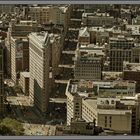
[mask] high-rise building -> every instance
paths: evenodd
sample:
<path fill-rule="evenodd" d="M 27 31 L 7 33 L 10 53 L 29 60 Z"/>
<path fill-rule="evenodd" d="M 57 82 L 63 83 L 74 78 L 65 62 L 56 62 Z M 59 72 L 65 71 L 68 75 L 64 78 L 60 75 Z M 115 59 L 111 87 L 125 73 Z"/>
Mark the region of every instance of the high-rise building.
<path fill-rule="evenodd" d="M 34 105 L 40 112 L 45 113 L 47 110 L 49 99 L 49 79 L 50 61 L 50 36 L 48 32 L 37 32 L 39 33 L 34 32 L 34 33 L 29 34 L 29 63 L 30 79 L 29 94 L 31 102 L 31 103 L 35 104 Z"/>
<path fill-rule="evenodd" d="M 117 36 L 119 37 L 110 38 L 109 42 L 110 50 L 110 70 L 113 71 L 122 71 L 123 69 L 123 61 L 127 61 L 131 62 L 132 60 L 132 48 L 134 48 L 134 39 L 132 38 L 121 36 Z"/>
<path fill-rule="evenodd" d="M 11 37 L 11 76 L 12 80 L 16 83 L 17 81 L 20 77 L 20 72 L 25 71 L 29 71 L 29 43 L 27 38 L 25 37 L 26 38 Z"/>
<path fill-rule="evenodd" d="M 38 30 L 37 26 L 37 22 L 35 21 L 26 21 L 24 20 L 23 22 L 23 20 L 18 23 L 17 22 L 17 21 L 13 19 L 13 21 L 12 19 L 7 33 L 7 38 L 5 39 L 6 53 L 6 57 L 7 61 L 6 63 L 7 67 L 7 71 L 6 69 L 8 77 L 11 77 L 11 66 L 12 68 L 11 63 L 12 63 L 11 60 L 12 54 L 11 54 L 12 52 L 10 51 L 14 50 L 13 54 L 14 53 L 16 53 L 14 49 L 17 47 L 14 47 L 16 44 L 14 40 L 18 40 L 16 42 L 19 40 L 21 39 L 19 38 L 23 38 L 22 40 L 28 40 L 27 37 L 28 34 L 34 31 L 37 31 Z M 16 70 L 17 69 L 13 70 L 16 71 Z M 24 54 L 26 55 L 25 52 Z M 19 41 L 21 42 L 23 42 L 21 41 Z M 26 41 L 23 41 L 24 42 Z M 28 55 L 28 52 L 27 53 Z"/>
<path fill-rule="evenodd" d="M 1 39 L 0 44 L 0 114 L 3 114 L 4 112 L 4 77 L 3 64 L 3 43 Z"/>
<path fill-rule="evenodd" d="M 65 27 L 63 28 L 67 30 L 70 18 L 70 5 L 58 6 L 60 5 L 48 5 L 46 6 L 39 6 L 29 7 L 28 15 L 29 15 L 32 20 L 36 20 L 39 24 L 51 24 L 49 23 L 55 24 L 62 25 Z"/>

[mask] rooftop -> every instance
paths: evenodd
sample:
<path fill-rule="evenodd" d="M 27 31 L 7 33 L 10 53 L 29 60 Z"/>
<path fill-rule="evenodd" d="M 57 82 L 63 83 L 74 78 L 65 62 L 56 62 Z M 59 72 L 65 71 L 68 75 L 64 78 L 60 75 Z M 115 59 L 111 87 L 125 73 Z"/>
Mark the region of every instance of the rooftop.
<path fill-rule="evenodd" d="M 79 31 L 79 36 L 86 37 L 90 37 L 90 35 L 87 27 L 83 28 L 82 27 Z"/>
<path fill-rule="evenodd" d="M 93 60 L 94 61 L 99 61 L 100 63 L 101 58 L 97 55 L 99 54 L 93 53 L 89 54 L 85 54 L 81 55 L 80 60 L 83 61 Z"/>
<path fill-rule="evenodd" d="M 107 45 L 107 43 L 103 45 L 99 45 L 99 43 L 95 43 L 97 44 L 87 44 L 89 45 L 80 44 L 79 48 L 82 49 L 92 49 L 95 50 L 93 49 L 100 50 L 101 50 L 105 48 L 105 45 Z"/>
<path fill-rule="evenodd" d="M 20 74 L 27 78 L 31 77 L 30 76 L 30 72 L 20 72 Z"/>
<path fill-rule="evenodd" d="M 113 115 L 121 115 L 132 114 L 132 111 L 130 110 L 126 110 L 112 109 L 98 109 L 98 114 L 103 114 L 110 115 L 108 114 Z"/>
<path fill-rule="evenodd" d="M 83 101 L 84 99 L 84 103 L 85 101 L 87 105 L 88 103 L 88 107 L 89 106 L 94 109 L 97 109 L 97 97 L 96 99 L 92 98 L 84 98 Z"/>
<path fill-rule="evenodd" d="M 139 72 L 140 70 L 140 63 L 134 63 L 124 62 L 123 65 L 123 70 L 126 71 L 132 71 Z"/>
<path fill-rule="evenodd" d="M 122 72 L 115 72 L 107 71 L 103 71 L 102 74 L 104 80 L 113 80 L 122 79 Z"/>
<path fill-rule="evenodd" d="M 60 5 L 61 6 L 55 5 L 57 6 L 52 5 L 48 5 L 44 7 L 40 6 L 31 7 L 29 8 L 36 9 L 43 9 L 56 8 L 60 9 L 61 11 L 65 13 L 67 11 L 68 5 L 62 5 L 64 6 Z"/>
<path fill-rule="evenodd" d="M 96 91 L 98 88 L 96 87 L 100 87 L 99 88 L 99 93 L 101 88 L 102 89 L 104 90 L 107 89 L 111 89 L 111 90 L 113 93 L 112 89 L 127 89 L 129 85 L 130 87 L 130 84 L 133 88 L 135 86 L 136 82 L 134 81 L 124 81 L 120 80 L 116 81 L 118 80 L 114 81 L 98 81 L 82 80 L 70 80 L 68 86 L 68 90 L 71 94 L 76 95 L 76 94 L 81 96 L 90 97 L 95 97 L 95 93 L 98 91 Z M 109 95 L 109 90 L 108 93 Z"/>
<path fill-rule="evenodd" d="M 84 17 L 84 18 L 89 16 L 92 17 L 103 17 L 114 18 L 108 14 L 110 13 L 99 13 L 95 12 L 93 13 L 84 13 L 83 12 L 82 17 Z"/>
<path fill-rule="evenodd" d="M 21 36 L 12 36 L 12 38 L 14 41 L 18 40 L 22 40 L 24 42 L 28 42 L 28 41 L 27 37 L 23 36 L 25 37 Z"/>
<path fill-rule="evenodd" d="M 80 80 L 70 80 L 68 90 L 70 93 L 76 95 L 76 94 L 82 96 L 87 97 L 90 95 L 88 94 L 93 94 L 94 93 L 93 88 L 93 82 L 92 81 Z"/>
<path fill-rule="evenodd" d="M 33 38 L 31 39 L 33 40 L 41 46 L 44 47 L 44 44 L 45 46 L 48 42 L 50 38 L 49 33 L 47 32 L 32 32 L 29 36 L 29 38 Z"/>
<path fill-rule="evenodd" d="M 126 29 L 129 31 L 131 31 L 131 34 L 134 35 L 140 35 L 140 26 L 138 25 L 126 25 Z"/>
<path fill-rule="evenodd" d="M 119 37 L 112 37 L 111 36 L 110 41 L 132 41 L 135 40 L 131 37 L 126 37 L 122 35 L 117 36 Z"/>

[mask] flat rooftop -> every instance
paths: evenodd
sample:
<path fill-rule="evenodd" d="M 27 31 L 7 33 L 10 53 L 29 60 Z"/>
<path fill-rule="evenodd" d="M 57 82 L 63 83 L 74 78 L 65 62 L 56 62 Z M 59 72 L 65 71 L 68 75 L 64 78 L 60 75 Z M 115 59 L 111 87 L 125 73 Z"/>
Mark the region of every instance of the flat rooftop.
<path fill-rule="evenodd" d="M 24 42 L 28 42 L 28 38 L 24 36 L 13 36 L 15 35 L 11 36 L 14 41 L 15 41 L 19 39 L 23 41 Z"/>
<path fill-rule="evenodd" d="M 119 37 L 112 37 L 111 36 L 110 41 L 133 41 L 135 40 L 131 37 L 126 37 L 122 35 L 117 36 Z"/>
<path fill-rule="evenodd" d="M 132 111 L 130 110 L 126 110 L 112 109 L 98 109 L 98 114 L 101 114 L 106 115 L 104 114 L 109 115 L 121 115 L 132 114 Z"/>
<path fill-rule="evenodd" d="M 126 71 L 130 71 L 139 72 L 140 70 L 140 63 L 134 63 L 124 62 L 124 66 L 123 70 Z"/>
<path fill-rule="evenodd" d="M 89 98 L 84 98 L 83 101 L 84 99 L 84 103 L 85 101 L 87 105 L 88 103 L 88 107 L 89 106 L 94 109 L 97 109 L 97 99 Z"/>
<path fill-rule="evenodd" d="M 30 76 L 30 72 L 20 72 L 20 75 L 22 75 L 27 78 L 31 77 Z"/>
<path fill-rule="evenodd" d="M 46 45 L 48 42 L 50 38 L 49 33 L 47 32 L 32 32 L 29 36 L 29 38 L 32 38 L 32 40 L 35 40 L 33 41 L 37 43 L 41 45 L 39 46 L 42 46 L 43 49 L 44 45 Z"/>
<path fill-rule="evenodd" d="M 136 82 L 134 81 L 125 81 L 121 80 L 111 81 L 98 81 L 82 80 L 70 80 L 68 86 L 68 90 L 71 94 L 75 95 L 77 94 L 82 96 L 84 95 L 85 97 L 89 97 L 90 94 L 93 97 L 95 97 L 96 87 L 99 87 L 99 91 L 101 89 L 120 89 L 125 88 L 125 90 L 128 86 L 132 85 L 130 86 L 135 86 Z"/>
<path fill-rule="evenodd" d="M 122 77 L 122 72 L 117 72 L 107 71 L 103 71 L 102 74 L 103 80 L 115 80 L 120 79 L 121 81 Z M 109 62 L 108 63 L 109 65 Z"/>
<path fill-rule="evenodd" d="M 108 14 L 110 13 L 99 13 L 95 12 L 93 13 L 84 13 L 83 12 L 82 17 L 90 17 L 88 16 L 93 17 L 101 17 L 114 18 Z"/>

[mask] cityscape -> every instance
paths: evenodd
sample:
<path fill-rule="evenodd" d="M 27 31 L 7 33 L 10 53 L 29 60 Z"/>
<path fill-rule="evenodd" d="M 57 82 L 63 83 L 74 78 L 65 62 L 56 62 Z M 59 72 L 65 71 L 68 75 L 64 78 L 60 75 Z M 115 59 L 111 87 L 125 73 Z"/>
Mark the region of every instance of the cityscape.
<path fill-rule="evenodd" d="M 1 4 L 0 7 L 0 136 L 45 136 L 101 136 L 140 135 L 140 5 L 124 5 L 116 4 L 112 5 L 102 4 L 68 4 L 52 5 L 48 4 L 26 5 L 27 4 L 19 5 Z"/>

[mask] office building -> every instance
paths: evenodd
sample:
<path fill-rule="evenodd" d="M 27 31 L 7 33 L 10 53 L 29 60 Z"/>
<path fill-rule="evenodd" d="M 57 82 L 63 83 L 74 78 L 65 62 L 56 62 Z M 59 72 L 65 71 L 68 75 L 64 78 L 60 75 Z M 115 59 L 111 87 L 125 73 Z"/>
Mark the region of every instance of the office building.
<path fill-rule="evenodd" d="M 49 23 L 63 25 L 66 32 L 66 30 L 67 30 L 70 18 L 70 6 L 68 5 L 61 6 L 55 5 L 51 6 L 53 5 L 46 5 L 48 6 L 43 7 L 45 6 L 39 6 L 29 7 L 28 16 L 30 16 L 31 20 L 35 20 L 40 24 L 51 24 Z"/>
<path fill-rule="evenodd" d="M 90 81 L 86 81 L 70 80 L 67 87 L 66 91 L 67 101 L 67 123 L 68 127 L 70 125 L 72 120 L 78 118 L 76 119 L 81 118 L 85 120 L 87 122 L 91 122 L 96 124 L 94 125 L 101 127 L 105 130 L 109 130 L 113 132 L 115 134 L 138 134 L 139 132 L 139 120 L 140 114 L 139 107 L 140 105 L 139 94 L 134 95 L 130 96 L 125 95 L 121 96 L 111 97 L 112 96 L 104 97 L 99 97 L 95 96 L 95 92 L 94 87 L 95 84 Z"/>
<path fill-rule="evenodd" d="M 5 40 L 6 54 L 6 58 L 7 62 L 6 63 L 7 67 L 7 71 L 6 69 L 8 77 L 11 77 L 12 74 L 10 73 L 12 72 L 11 69 L 12 66 L 11 65 L 12 62 L 10 61 L 14 58 L 10 58 L 12 57 L 11 54 L 12 56 L 11 52 L 12 53 L 11 51 L 13 50 L 13 54 L 14 53 L 17 53 L 15 52 L 14 52 L 15 50 L 15 44 L 16 46 L 15 40 L 19 40 L 20 38 L 24 38 L 21 40 L 28 40 L 27 37 L 28 34 L 35 31 L 39 31 L 39 29 L 37 27 L 37 23 L 36 21 L 22 20 L 21 20 L 18 24 L 16 20 L 12 19 L 9 26 L 7 34 L 7 38 Z M 16 56 L 14 55 L 13 55 L 14 57 Z M 17 69 L 13 70 L 16 71 L 16 70 Z M 13 79 L 16 80 L 16 78 Z M 28 52 L 27 53 L 28 55 Z"/>
<path fill-rule="evenodd" d="M 136 81 L 136 92 L 139 93 L 140 91 L 140 64 L 138 63 L 134 63 L 124 62 L 123 65 L 123 79 L 125 80 Z"/>
<path fill-rule="evenodd" d="M 99 13 L 93 12 L 95 13 L 83 13 L 82 16 L 82 26 L 91 26 L 89 27 L 93 26 L 98 27 L 105 25 L 104 26 L 108 27 L 112 27 L 115 21 L 114 17 L 111 16 L 107 13 Z"/>
<path fill-rule="evenodd" d="M 89 54 L 85 52 L 85 54 L 83 51 L 83 53 L 77 50 L 77 52 L 74 63 L 75 67 L 74 68 L 74 75 L 75 79 L 79 79 L 92 80 L 99 80 L 101 79 L 102 67 L 102 58 L 95 53 L 91 53 L 91 55 L 89 52 Z"/>
<path fill-rule="evenodd" d="M 25 71 L 29 71 L 29 43 L 27 38 L 25 37 L 26 38 L 11 37 L 11 77 L 14 82 L 17 83 L 19 78 L 20 78 L 20 72 Z"/>
<path fill-rule="evenodd" d="M 30 34 L 29 35 L 29 63 L 30 79 L 29 92 L 30 100 L 39 111 L 44 114 L 47 110 L 49 99 L 49 79 L 50 61 L 50 52 L 51 54 L 50 45 L 50 36 L 48 32 L 34 32 Z"/>
<path fill-rule="evenodd" d="M 121 36 L 116 37 L 110 38 L 109 42 L 110 50 L 110 55 L 109 53 L 110 61 L 110 71 L 117 71 L 115 72 L 119 71 L 118 72 L 123 70 L 123 61 L 127 61 L 131 62 L 132 60 L 132 48 L 134 48 L 134 39 L 132 38 Z"/>

